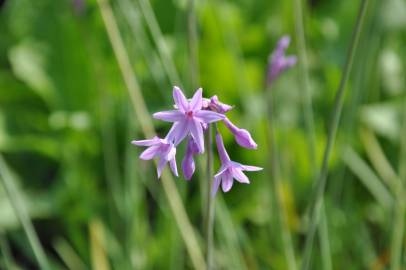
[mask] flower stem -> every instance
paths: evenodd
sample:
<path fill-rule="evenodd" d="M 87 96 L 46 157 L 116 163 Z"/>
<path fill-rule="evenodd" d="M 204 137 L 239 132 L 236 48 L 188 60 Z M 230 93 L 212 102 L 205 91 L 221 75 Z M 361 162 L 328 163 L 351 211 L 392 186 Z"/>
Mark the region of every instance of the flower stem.
<path fill-rule="evenodd" d="M 340 119 L 344 101 L 345 87 L 348 81 L 360 35 L 369 0 L 362 0 L 356 22 L 353 32 L 349 50 L 347 56 L 346 62 L 343 70 L 343 74 L 338 88 L 333 109 L 333 112 L 328 131 L 328 135 L 326 147 L 324 152 L 321 170 L 316 185 L 316 194 L 310 206 L 310 225 L 306 237 L 302 264 L 300 268 L 304 270 L 309 269 L 313 243 L 319 220 L 321 210 L 323 195 L 325 190 L 327 179 L 328 167 Z"/>
<path fill-rule="evenodd" d="M 301 83 L 303 86 L 303 91 L 302 95 L 303 101 L 303 113 L 308 145 L 309 159 L 311 165 L 311 169 L 313 173 L 312 177 L 316 180 L 317 174 L 316 138 L 315 131 L 314 116 L 310 86 L 308 60 L 307 55 L 305 31 L 304 27 L 305 23 L 303 12 L 302 0 L 293 0 L 296 35 L 299 57 L 299 63 Z M 328 236 L 327 215 L 326 217 L 325 207 L 323 206 L 321 212 L 321 224 L 319 230 L 319 235 L 322 258 L 323 269 L 328 270 L 332 270 L 332 262 L 330 250 L 330 245 Z M 324 205 L 323 201 L 321 205 Z"/>
<path fill-rule="evenodd" d="M 406 136 L 402 135 L 406 133 L 406 96 L 403 108 L 403 121 L 401 130 L 400 134 L 400 143 L 399 170 L 399 177 L 397 183 L 396 193 L 395 216 L 392 238 L 391 249 L 391 270 L 401 269 L 401 264 L 402 260 L 401 256 L 404 236 L 405 217 L 406 207 L 405 194 L 406 172 Z"/>
<path fill-rule="evenodd" d="M 214 216 L 214 198 L 211 194 L 211 187 L 213 175 L 213 151 L 212 146 L 213 142 L 212 137 L 212 125 L 209 124 L 206 133 L 206 141 L 207 161 L 206 168 L 207 172 L 206 176 L 207 176 L 206 204 L 205 225 L 205 230 L 206 252 L 206 265 L 208 270 L 213 269 L 213 238 Z"/>
<path fill-rule="evenodd" d="M 266 105 L 267 104 L 268 117 L 267 126 L 267 135 L 269 148 L 269 153 L 271 153 L 270 167 L 270 171 L 272 179 L 273 185 L 274 194 L 276 202 L 276 210 L 278 213 L 280 226 L 282 234 L 282 242 L 287 263 L 287 269 L 292 270 L 296 270 L 297 268 L 292 237 L 289 228 L 287 210 L 284 203 L 282 196 L 282 185 L 280 177 L 280 173 L 279 158 L 276 140 L 275 127 L 275 123 L 273 94 L 269 86 L 266 93 L 267 95 L 268 93 Z"/>

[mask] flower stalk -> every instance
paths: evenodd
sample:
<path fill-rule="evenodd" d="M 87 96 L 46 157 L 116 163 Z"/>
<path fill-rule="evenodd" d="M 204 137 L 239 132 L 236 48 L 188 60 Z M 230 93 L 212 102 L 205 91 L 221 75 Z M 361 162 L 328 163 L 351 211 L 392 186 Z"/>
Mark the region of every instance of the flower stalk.
<path fill-rule="evenodd" d="M 369 0 L 362 0 L 354 29 L 352 35 L 350 46 L 347 56 L 346 62 L 343 70 L 343 74 L 338 88 L 336 96 L 329 128 L 327 142 L 323 157 L 322 165 L 316 186 L 316 191 L 315 196 L 310 206 L 310 224 L 306 235 L 305 244 L 301 269 L 305 270 L 309 269 L 314 237 L 319 222 L 320 214 L 322 207 L 322 202 L 327 180 L 328 167 L 337 132 L 343 106 L 345 90 L 349 77 L 359 39 Z"/>
<path fill-rule="evenodd" d="M 206 194 L 206 202 L 205 225 L 205 231 L 206 253 L 206 265 L 208 270 L 213 269 L 213 236 L 214 218 L 215 206 L 214 208 L 215 197 L 211 195 L 211 188 L 213 177 L 213 155 L 212 140 L 213 142 L 212 135 L 212 126 L 213 125 L 209 124 L 206 133 L 206 143 L 207 155 L 206 174 L 207 180 L 206 178 L 207 183 Z"/>

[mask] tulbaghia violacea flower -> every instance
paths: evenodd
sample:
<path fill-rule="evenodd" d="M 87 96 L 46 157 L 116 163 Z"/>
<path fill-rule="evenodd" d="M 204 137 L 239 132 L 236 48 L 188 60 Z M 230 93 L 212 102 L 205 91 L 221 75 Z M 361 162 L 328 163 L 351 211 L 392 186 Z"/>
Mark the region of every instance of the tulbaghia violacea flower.
<path fill-rule="evenodd" d="M 191 137 L 189 137 L 187 145 L 186 152 L 184 158 L 182 162 L 182 169 L 184 176 L 186 180 L 190 180 L 192 177 L 194 173 L 195 169 L 195 163 L 193 157 L 199 153 L 199 149 L 194 141 Z"/>
<path fill-rule="evenodd" d="M 226 117 L 223 121 L 228 129 L 232 132 L 234 136 L 237 143 L 241 146 L 250 149 L 254 149 L 258 148 L 256 143 L 252 138 L 250 133 L 245 129 L 241 129 L 236 126 Z"/>
<path fill-rule="evenodd" d="M 148 148 L 140 154 L 140 159 L 146 160 L 150 160 L 156 157 L 159 158 L 157 170 L 158 178 L 161 176 L 162 171 L 168 161 L 171 169 L 176 176 L 178 176 L 177 166 L 176 161 L 176 149 L 174 145 L 171 141 L 166 138 L 162 139 L 156 136 L 154 138 L 145 140 L 133 140 L 131 143 L 138 146 L 147 146 Z"/>
<path fill-rule="evenodd" d="M 270 85 L 282 72 L 295 65 L 298 59 L 294 55 L 288 56 L 285 55 L 285 51 L 290 43 L 290 36 L 284 36 L 279 40 L 275 49 L 268 59 L 267 84 Z"/>
<path fill-rule="evenodd" d="M 176 160 L 176 148 L 186 136 L 188 140 L 185 156 L 182 161 L 182 170 L 186 180 L 190 180 L 195 172 L 195 165 L 194 156 L 204 152 L 204 138 L 203 133 L 208 130 L 208 125 L 222 120 L 230 131 L 232 132 L 238 144 L 246 148 L 252 149 L 256 149 L 257 145 L 247 130 L 237 127 L 224 115 L 234 107 L 221 102 L 216 95 L 208 99 L 202 97 L 202 88 L 198 89 L 190 100 L 187 100 L 181 90 L 175 86 L 173 90 L 173 96 L 175 105 L 173 110 L 154 113 L 154 118 L 169 122 L 173 122 L 172 127 L 164 139 L 157 137 L 147 140 L 133 140 L 132 144 L 140 146 L 144 146 L 148 147 L 145 151 L 141 153 L 140 158 L 146 160 L 150 160 L 154 158 L 159 158 L 157 171 L 160 178 L 163 169 L 168 162 L 174 174 L 178 176 Z M 221 136 L 218 132 L 216 125 L 216 143 L 222 164 L 220 172 L 214 177 L 213 196 L 222 182 L 223 191 L 228 192 L 233 184 L 233 178 L 242 183 L 249 183 L 248 179 L 242 171 L 253 171 L 262 170 L 259 167 L 243 165 L 231 160 L 226 152 Z"/>
<path fill-rule="evenodd" d="M 204 140 L 202 124 L 209 124 L 221 120 L 226 117 L 222 114 L 202 109 L 203 101 L 201 87 L 197 90 L 190 102 L 186 98 L 180 89 L 175 86 L 173 90 L 173 96 L 177 109 L 169 111 L 158 112 L 153 115 L 154 118 L 174 123 L 169 135 L 167 135 L 174 139 L 174 144 L 177 145 L 189 134 L 191 135 L 197 146 L 200 153 L 204 153 Z"/>
<path fill-rule="evenodd" d="M 250 184 L 248 177 L 242 171 L 258 171 L 262 170 L 262 168 L 254 166 L 243 165 L 239 163 L 232 161 L 229 157 L 228 153 L 227 153 L 220 133 L 216 132 L 216 144 L 221 163 L 221 167 L 217 174 L 214 177 L 214 181 L 212 189 L 212 196 L 215 195 L 221 183 L 223 192 L 228 192 L 231 188 L 233 184 L 234 179 L 241 183 Z"/>

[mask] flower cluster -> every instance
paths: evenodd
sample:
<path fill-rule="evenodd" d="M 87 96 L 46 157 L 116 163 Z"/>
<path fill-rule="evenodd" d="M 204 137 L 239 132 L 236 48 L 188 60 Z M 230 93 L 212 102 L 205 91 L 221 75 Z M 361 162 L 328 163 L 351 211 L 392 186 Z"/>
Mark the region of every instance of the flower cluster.
<path fill-rule="evenodd" d="M 132 144 L 139 146 L 144 146 L 149 147 L 141 153 L 140 158 L 144 160 L 159 159 L 157 170 L 159 178 L 163 169 L 168 162 L 173 173 L 178 176 L 176 157 L 176 148 L 185 138 L 187 141 L 186 153 L 182 161 L 182 169 L 185 179 L 190 180 L 195 172 L 195 167 L 194 156 L 204 152 L 204 132 L 208 130 L 208 125 L 217 122 L 222 121 L 225 125 L 233 134 L 237 143 L 241 146 L 250 149 L 256 149 L 257 145 L 248 131 L 237 127 L 224 115 L 234 107 L 220 102 L 217 96 L 214 96 L 209 99 L 202 97 L 202 88 L 198 89 L 190 100 L 187 100 L 180 88 L 175 86 L 173 90 L 173 98 L 175 103 L 174 110 L 159 112 L 153 114 L 153 118 L 173 123 L 171 128 L 165 138 L 156 137 L 146 140 L 133 140 Z M 213 196 L 217 191 L 221 183 L 222 191 L 226 192 L 230 190 L 233 184 L 233 178 L 242 183 L 249 183 L 249 180 L 243 171 L 257 171 L 263 169 L 259 167 L 243 165 L 230 160 L 229 156 L 226 151 L 221 135 L 216 128 L 216 144 L 221 163 L 221 167 L 218 173 L 214 177 L 214 181 L 212 191 Z"/>
<path fill-rule="evenodd" d="M 290 43 L 290 37 L 286 35 L 279 40 L 275 49 L 269 57 L 268 62 L 267 81 L 267 85 L 270 86 L 275 79 L 283 72 L 296 64 L 297 60 L 296 56 L 292 55 L 288 56 L 285 55 L 285 51 Z"/>

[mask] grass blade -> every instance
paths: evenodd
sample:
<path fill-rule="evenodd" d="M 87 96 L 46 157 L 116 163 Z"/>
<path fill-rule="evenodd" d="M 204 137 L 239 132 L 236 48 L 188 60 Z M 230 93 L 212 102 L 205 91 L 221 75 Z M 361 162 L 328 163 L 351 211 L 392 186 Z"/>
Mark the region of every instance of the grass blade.
<path fill-rule="evenodd" d="M 40 242 L 32 224 L 26 208 L 23 202 L 23 197 L 16 184 L 16 180 L 14 176 L 11 172 L 5 161 L 0 154 L 0 177 L 4 186 L 7 195 L 14 209 L 16 215 L 22 226 L 30 244 L 37 262 L 41 269 L 48 270 L 50 269 L 49 263 L 46 257 L 45 252 Z"/>
<path fill-rule="evenodd" d="M 137 80 L 128 59 L 128 55 L 123 43 L 115 18 L 108 0 L 98 0 L 99 6 L 106 29 L 115 54 L 133 106 L 138 120 L 140 121 L 141 129 L 146 137 L 152 137 L 155 133 L 150 116 L 147 109 Z M 165 169 L 161 177 L 164 190 L 166 194 L 180 232 L 185 243 L 193 264 L 196 269 L 205 269 L 205 263 L 203 257 L 196 235 L 188 218 L 178 191 L 171 176 Z"/>
<path fill-rule="evenodd" d="M 344 101 L 345 88 L 349 78 L 357 46 L 369 0 L 362 0 L 356 22 L 353 32 L 349 50 L 343 72 L 337 92 L 333 109 L 333 112 L 328 131 L 328 135 L 326 147 L 324 152 L 321 170 L 316 185 L 316 191 L 315 196 L 311 205 L 310 218 L 311 222 L 306 236 L 303 259 L 301 269 L 305 270 L 309 269 L 313 243 L 315 232 L 316 232 L 321 210 L 323 195 L 325 190 L 327 179 L 328 167 L 337 131 L 341 116 L 342 109 Z"/>
<path fill-rule="evenodd" d="M 370 192 L 381 205 L 387 209 L 390 209 L 394 203 L 394 200 L 392 196 L 385 186 L 382 183 L 381 179 L 379 179 L 366 163 L 352 148 L 348 147 L 344 152 L 343 159 L 346 164 L 350 169 Z"/>

